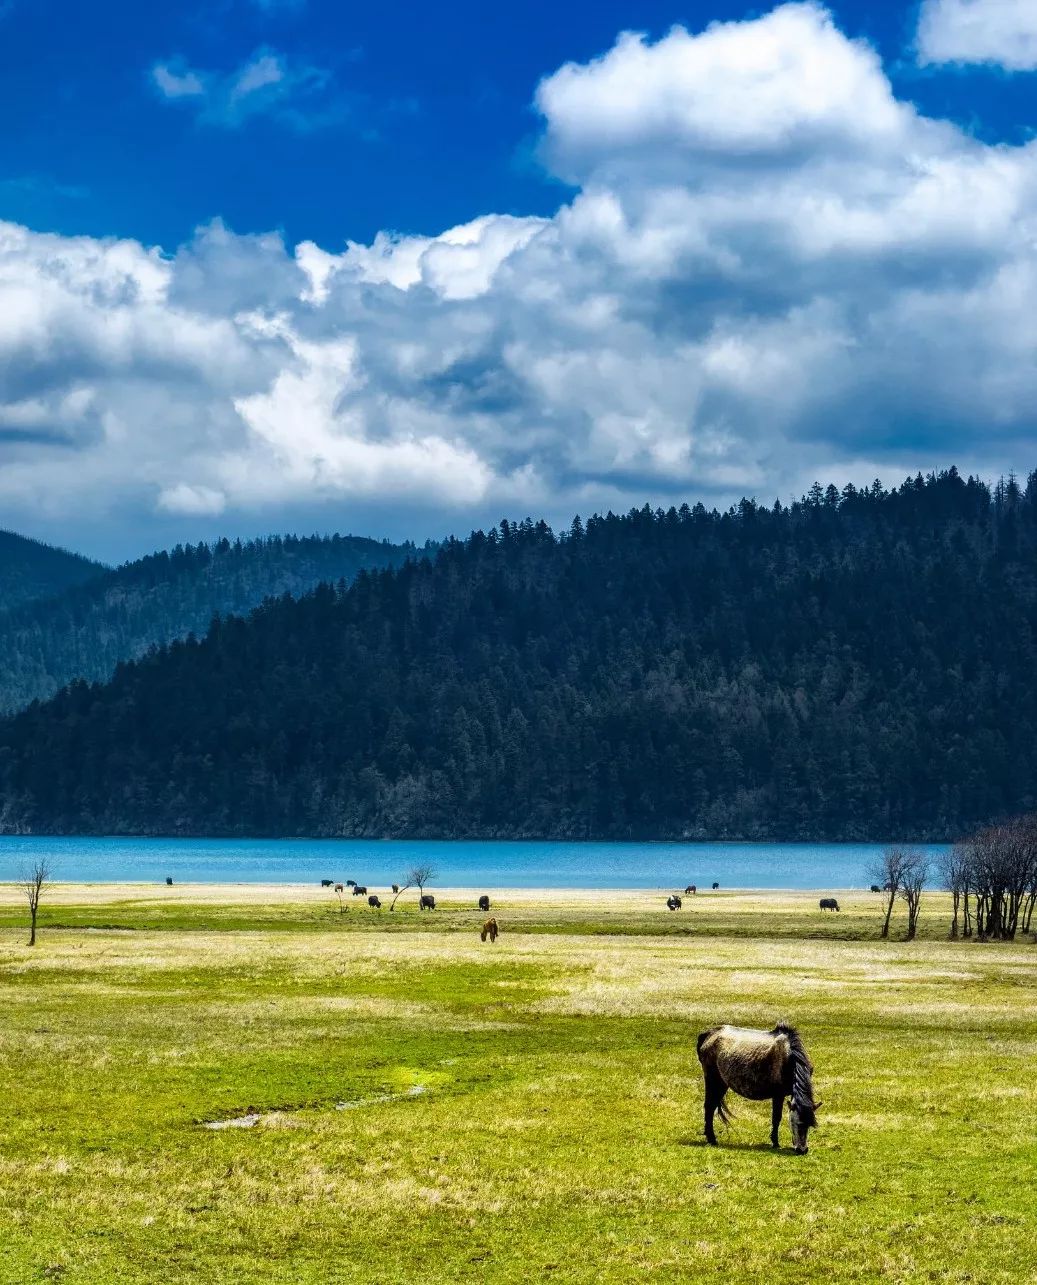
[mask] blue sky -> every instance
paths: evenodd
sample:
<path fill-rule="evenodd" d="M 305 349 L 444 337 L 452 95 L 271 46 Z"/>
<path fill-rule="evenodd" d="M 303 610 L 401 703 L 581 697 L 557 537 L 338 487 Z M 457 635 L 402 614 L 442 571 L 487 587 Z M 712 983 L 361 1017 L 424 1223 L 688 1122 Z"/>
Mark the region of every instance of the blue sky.
<path fill-rule="evenodd" d="M 0 4 L 0 369 L 0 501 L 3 524 L 115 559 L 182 538 L 283 529 L 337 529 L 420 538 L 530 511 L 563 522 L 571 512 L 643 502 L 790 495 L 818 475 L 840 481 L 955 464 L 986 473 L 1037 466 L 1037 346 L 1028 294 L 1037 228 L 1037 7 L 1029 0 L 931 0 L 918 4 L 559 3 L 347 6 L 327 0 L 216 0 L 147 6 L 110 1 L 12 0 Z"/>
<path fill-rule="evenodd" d="M 240 233 L 282 229 L 290 243 L 309 238 L 335 249 L 347 239 L 370 240 L 379 229 L 432 233 L 490 210 L 520 215 L 553 213 L 565 193 L 535 160 L 538 124 L 530 102 L 538 80 L 568 60 L 584 61 L 609 49 L 623 29 L 644 31 L 657 38 L 677 23 L 696 30 L 717 19 L 744 18 L 768 7 L 720 0 L 703 3 L 609 0 L 591 4 L 530 0 L 519 7 L 458 0 L 446 6 L 341 4 L 338 0 L 225 0 L 141 5 L 110 0 L 12 0 L 0 36 L 0 216 L 46 230 L 132 237 L 171 248 L 215 216 Z M 989 67 L 934 73 L 917 68 L 912 52 L 918 6 L 868 1 L 830 5 L 844 32 L 869 39 L 882 53 L 896 88 L 931 114 L 950 116 L 986 137 L 1016 140 L 1037 125 L 1034 85 Z M 170 101 L 156 92 L 151 69 L 172 62 L 226 76 L 267 52 L 282 57 L 286 66 L 326 71 L 327 83 L 304 91 L 293 101 L 299 120 L 290 123 L 273 106 L 235 123 L 203 120 L 190 100 Z"/>

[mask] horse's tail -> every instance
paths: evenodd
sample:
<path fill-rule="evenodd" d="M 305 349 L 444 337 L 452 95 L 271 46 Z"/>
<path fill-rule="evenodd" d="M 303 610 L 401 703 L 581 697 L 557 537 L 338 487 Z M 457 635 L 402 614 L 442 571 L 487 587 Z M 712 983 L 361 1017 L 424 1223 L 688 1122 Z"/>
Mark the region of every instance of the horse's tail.
<path fill-rule="evenodd" d="M 814 1128 L 817 1123 L 816 1115 L 817 1103 L 815 1099 L 812 1081 L 813 1065 L 805 1049 L 797 1029 L 781 1021 L 774 1029 L 773 1033 L 784 1035 L 788 1041 L 792 1068 L 791 1098 L 803 1123 Z"/>
<path fill-rule="evenodd" d="M 716 1026 L 698 1035 L 696 1046 L 698 1056 L 707 1080 L 707 1093 L 711 1069 L 714 1074 L 716 1084 L 719 1088 L 719 1093 L 716 1099 L 716 1112 L 720 1119 L 725 1125 L 730 1124 L 732 1117 L 732 1113 L 725 1103 L 725 1098 L 727 1091 L 727 1086 L 716 1071 L 714 1060 L 709 1053 L 703 1056 L 703 1049 L 709 1039 L 721 1028 Z"/>

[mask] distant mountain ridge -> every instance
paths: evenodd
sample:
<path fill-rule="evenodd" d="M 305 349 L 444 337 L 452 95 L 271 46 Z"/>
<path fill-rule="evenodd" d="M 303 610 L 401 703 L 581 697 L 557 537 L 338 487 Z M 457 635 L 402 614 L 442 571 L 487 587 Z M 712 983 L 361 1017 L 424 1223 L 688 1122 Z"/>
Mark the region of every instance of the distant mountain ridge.
<path fill-rule="evenodd" d="M 53 596 L 105 572 L 108 568 L 85 557 L 6 530 L 0 530 L 0 611 L 6 611 L 25 602 Z"/>
<path fill-rule="evenodd" d="M 205 633 L 215 615 L 246 614 L 268 597 L 303 594 L 322 581 L 350 583 L 361 569 L 400 566 L 408 557 L 423 556 L 413 545 L 382 542 L 361 537 L 336 535 L 327 537 L 274 537 L 246 542 L 223 540 L 156 553 L 111 570 L 85 561 L 91 572 L 49 596 L 23 601 L 0 614 L 0 714 L 16 710 L 37 699 L 46 699 L 75 679 L 104 682 L 119 664 L 191 633 Z"/>
<path fill-rule="evenodd" d="M 989 486 L 951 471 L 893 488 L 817 487 L 794 505 L 765 507 L 748 500 L 723 514 L 697 506 L 593 517 L 557 537 L 543 522 L 508 523 L 444 545 L 433 559 L 360 575 L 352 587 L 325 585 L 298 599 L 269 601 L 247 618 L 221 618 L 203 640 L 179 641 L 119 670 L 107 686 L 78 685 L 0 725 L 0 825 L 37 833 L 563 838 L 836 840 L 953 839 L 980 822 L 1037 807 L 1037 479 Z"/>

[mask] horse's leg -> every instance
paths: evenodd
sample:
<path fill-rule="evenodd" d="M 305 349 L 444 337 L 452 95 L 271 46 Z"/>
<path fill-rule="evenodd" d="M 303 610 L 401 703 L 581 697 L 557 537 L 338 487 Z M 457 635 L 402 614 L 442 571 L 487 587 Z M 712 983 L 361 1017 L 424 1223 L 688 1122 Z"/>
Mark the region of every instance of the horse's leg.
<path fill-rule="evenodd" d="M 708 1144 L 717 1145 L 713 1122 L 715 1113 L 720 1105 L 726 1086 L 715 1070 L 706 1070 L 705 1075 L 705 1134 Z"/>
<path fill-rule="evenodd" d="M 772 1118 L 771 1143 L 774 1148 L 779 1147 L 779 1130 L 785 1098 L 784 1094 L 773 1096 L 772 1107 Z"/>

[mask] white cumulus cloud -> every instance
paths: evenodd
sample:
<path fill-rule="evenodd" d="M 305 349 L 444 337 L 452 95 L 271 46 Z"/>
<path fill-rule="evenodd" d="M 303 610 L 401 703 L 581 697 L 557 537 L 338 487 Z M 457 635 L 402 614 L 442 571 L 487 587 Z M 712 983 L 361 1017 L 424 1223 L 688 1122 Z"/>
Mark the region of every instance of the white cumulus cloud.
<path fill-rule="evenodd" d="M 996 64 L 1010 71 L 1031 71 L 1037 69 L 1037 3 L 1033 0 L 922 0 L 917 39 L 919 59 L 923 64 L 959 63 L 964 64 Z"/>
<path fill-rule="evenodd" d="M 549 74 L 536 90 L 546 160 L 577 189 L 551 219 L 485 214 L 434 235 L 380 233 L 369 245 L 287 247 L 279 235 L 238 236 L 216 221 L 170 255 L 129 241 L 58 237 L 0 224 L 0 497 L 8 522 L 73 539 L 69 513 L 88 514 L 95 530 L 198 530 L 284 524 L 437 533 L 519 512 L 565 515 L 633 503 L 787 495 L 818 477 L 859 481 L 953 463 L 983 471 L 1037 465 L 1037 144 L 990 145 L 897 99 L 875 50 L 842 34 L 824 7 L 792 3 L 754 20 L 672 32 L 656 42 L 627 34 L 598 59 Z M 273 70 L 255 66 L 246 84 L 274 85 Z"/>
<path fill-rule="evenodd" d="M 846 40 L 824 8 L 809 3 L 784 5 L 755 22 L 716 23 L 697 35 L 678 27 L 654 45 L 638 34 L 625 33 L 610 52 L 588 64 L 568 64 L 540 83 L 536 101 L 547 122 L 546 147 L 552 160 L 579 181 L 589 173 L 642 159 L 645 148 L 671 152 L 678 167 L 690 157 L 749 158 L 783 155 L 796 148 L 816 152 L 882 144 L 899 135 L 913 111 L 896 101 L 872 48 Z"/>

